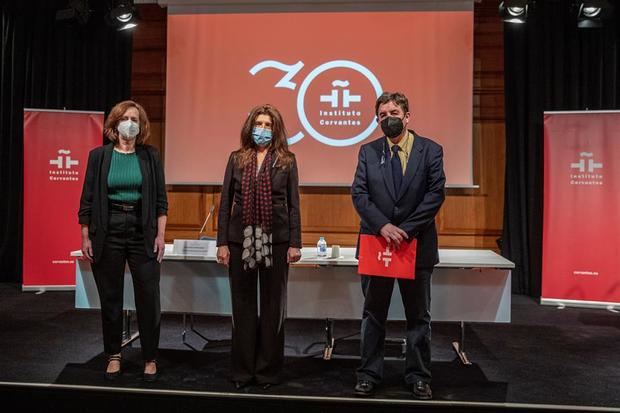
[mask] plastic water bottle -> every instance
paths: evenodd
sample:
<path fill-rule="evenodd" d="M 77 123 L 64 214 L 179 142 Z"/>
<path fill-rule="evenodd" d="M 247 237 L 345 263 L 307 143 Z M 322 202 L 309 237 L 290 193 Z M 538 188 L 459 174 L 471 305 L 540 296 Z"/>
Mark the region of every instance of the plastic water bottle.
<path fill-rule="evenodd" d="M 317 256 L 320 257 L 327 257 L 327 244 L 324 237 L 323 238 L 322 235 L 317 243 Z"/>

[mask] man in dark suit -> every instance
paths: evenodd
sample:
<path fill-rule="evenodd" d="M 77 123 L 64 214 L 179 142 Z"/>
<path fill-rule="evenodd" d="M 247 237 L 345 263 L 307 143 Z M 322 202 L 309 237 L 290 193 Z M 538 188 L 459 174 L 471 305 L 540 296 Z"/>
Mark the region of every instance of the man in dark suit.
<path fill-rule="evenodd" d="M 414 397 L 421 399 L 431 399 L 430 342 L 431 338 L 430 293 L 431 276 L 434 265 L 438 263 L 438 247 L 435 217 L 444 200 L 445 175 L 443 169 L 443 151 L 440 145 L 407 129 L 410 118 L 408 100 L 403 94 L 385 92 L 377 100 L 375 107 L 377 119 L 385 136 L 362 146 L 360 150 L 357 168 L 352 188 L 353 204 L 361 219 L 360 234 L 380 235 L 397 248 L 403 242 L 417 239 L 417 251 L 414 280 L 399 279 L 398 283 L 403 301 L 407 323 L 405 381 L 411 387 Z M 361 363 L 357 371 L 356 395 L 367 396 L 373 394 L 375 386 L 381 381 L 383 373 L 385 326 L 395 278 L 362 275 L 361 282 L 365 298 L 361 330 Z"/>

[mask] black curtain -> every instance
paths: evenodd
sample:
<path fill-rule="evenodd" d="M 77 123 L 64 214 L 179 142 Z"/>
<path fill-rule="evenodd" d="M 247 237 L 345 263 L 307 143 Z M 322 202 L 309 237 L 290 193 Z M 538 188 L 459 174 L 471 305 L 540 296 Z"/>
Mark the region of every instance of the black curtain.
<path fill-rule="evenodd" d="M 619 47 L 618 1 L 611 1 L 614 11 L 603 20 L 603 28 L 578 29 L 576 11 L 569 0 L 530 0 L 526 24 L 504 23 L 506 136 L 506 161 L 504 227 L 502 242 L 502 254 L 517 264 L 513 276 L 513 292 L 539 297 L 541 289 L 543 179 L 543 112 L 559 110 L 591 110 L 618 109 L 620 99 L 618 55 Z"/>
<path fill-rule="evenodd" d="M 0 82 L 0 281 L 20 282 L 22 278 L 22 256 L 23 108 L 109 111 L 113 104 L 129 97 L 130 89 L 132 38 L 130 33 L 116 31 L 114 27 L 106 25 L 104 18 L 109 6 L 106 1 L 87 1 L 91 13 L 85 23 L 74 20 L 56 21 L 56 11 L 68 8 L 68 0 L 25 0 L 0 2 L 0 21 L 2 32 Z"/>

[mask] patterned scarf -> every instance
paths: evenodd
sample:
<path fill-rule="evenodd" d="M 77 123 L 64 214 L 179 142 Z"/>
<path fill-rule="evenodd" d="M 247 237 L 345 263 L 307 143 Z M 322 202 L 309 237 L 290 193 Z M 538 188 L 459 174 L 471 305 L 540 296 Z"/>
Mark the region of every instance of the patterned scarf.
<path fill-rule="evenodd" d="M 243 232 L 244 237 L 242 257 L 245 271 L 253 270 L 262 264 L 265 268 L 269 268 L 273 265 L 272 254 L 272 192 L 271 181 L 272 153 L 268 151 L 257 174 L 257 152 L 253 153 L 250 162 L 243 170 L 242 178 Z"/>

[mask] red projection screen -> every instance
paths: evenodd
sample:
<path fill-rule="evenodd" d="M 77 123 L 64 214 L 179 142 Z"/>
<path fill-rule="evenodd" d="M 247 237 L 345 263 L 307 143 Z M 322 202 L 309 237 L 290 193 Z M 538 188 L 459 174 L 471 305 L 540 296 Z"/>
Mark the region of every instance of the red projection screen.
<path fill-rule="evenodd" d="M 473 16 L 473 11 L 426 11 L 414 11 L 201 13 L 169 14 L 167 52 L 166 144 L 165 163 L 167 182 L 173 184 L 221 184 L 229 153 L 239 147 L 241 126 L 251 108 L 262 103 L 272 103 L 282 112 L 288 132 L 290 148 L 297 156 L 301 185 L 349 186 L 353 179 L 359 146 L 383 135 L 375 120 L 374 103 L 381 91 L 401 91 L 408 95 L 412 117 L 410 125 L 418 134 L 432 138 L 444 147 L 444 165 L 449 186 L 473 186 L 472 161 Z"/>

